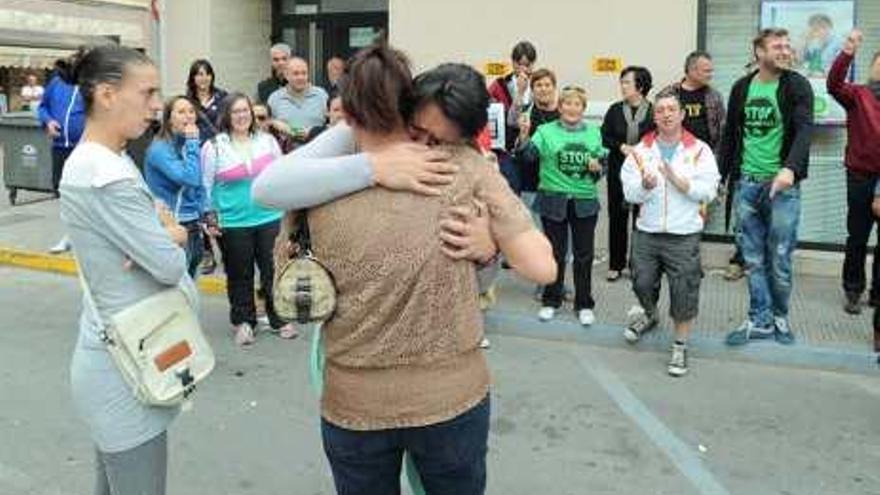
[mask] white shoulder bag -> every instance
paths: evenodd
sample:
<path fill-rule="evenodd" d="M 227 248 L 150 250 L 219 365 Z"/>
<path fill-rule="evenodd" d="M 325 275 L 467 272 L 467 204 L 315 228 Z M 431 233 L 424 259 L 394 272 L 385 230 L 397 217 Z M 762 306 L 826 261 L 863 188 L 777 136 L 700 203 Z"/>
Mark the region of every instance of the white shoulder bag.
<path fill-rule="evenodd" d="M 180 289 L 176 287 L 167 289 L 144 299 L 113 315 L 108 323 L 102 320 L 80 267 L 79 277 L 88 304 L 95 315 L 101 330 L 100 335 L 117 367 L 137 399 L 145 404 L 155 406 L 175 406 L 184 402 L 195 389 L 196 385 L 209 375 L 215 364 L 214 353 L 203 333 L 197 315 Z"/>

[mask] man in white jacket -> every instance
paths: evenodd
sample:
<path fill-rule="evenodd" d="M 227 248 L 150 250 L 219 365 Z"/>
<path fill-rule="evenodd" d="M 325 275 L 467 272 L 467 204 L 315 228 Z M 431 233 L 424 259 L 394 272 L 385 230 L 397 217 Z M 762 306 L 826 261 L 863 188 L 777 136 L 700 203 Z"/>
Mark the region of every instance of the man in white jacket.
<path fill-rule="evenodd" d="M 700 259 L 700 235 L 704 227 L 705 205 L 716 197 L 720 176 L 711 147 L 685 130 L 682 125 L 684 114 L 680 100 L 674 91 L 664 90 L 657 95 L 654 107 L 655 131 L 645 135 L 640 143 L 634 147 L 624 163 L 620 174 L 626 202 L 641 205 L 633 241 L 633 289 L 645 312 L 627 326 L 623 336 L 632 344 L 658 324 L 657 306 L 661 276 L 665 271 L 670 289 L 670 315 L 674 322 L 675 338 L 668 370 L 670 375 L 681 376 L 687 373 L 686 344 L 699 304 L 699 289 L 702 275 Z"/>

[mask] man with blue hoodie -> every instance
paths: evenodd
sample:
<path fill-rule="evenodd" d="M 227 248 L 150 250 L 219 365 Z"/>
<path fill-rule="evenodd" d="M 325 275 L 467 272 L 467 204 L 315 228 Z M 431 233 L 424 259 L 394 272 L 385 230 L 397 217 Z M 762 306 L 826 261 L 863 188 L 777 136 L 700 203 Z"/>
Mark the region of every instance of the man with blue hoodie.
<path fill-rule="evenodd" d="M 40 104 L 38 114 L 42 127 L 53 142 L 52 147 L 52 177 L 54 194 L 58 197 L 58 188 L 64 163 L 79 141 L 83 131 L 85 123 L 84 101 L 72 74 L 73 60 L 56 60 L 56 70 L 45 90 Z M 71 249 L 66 235 L 58 244 L 49 249 L 51 253 L 60 253 Z"/>

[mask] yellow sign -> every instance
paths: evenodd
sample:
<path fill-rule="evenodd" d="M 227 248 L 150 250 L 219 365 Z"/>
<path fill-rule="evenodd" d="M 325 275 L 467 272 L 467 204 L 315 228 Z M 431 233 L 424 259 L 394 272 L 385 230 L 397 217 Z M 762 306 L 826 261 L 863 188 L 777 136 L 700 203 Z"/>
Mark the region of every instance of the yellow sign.
<path fill-rule="evenodd" d="M 611 74 L 618 74 L 623 68 L 623 62 L 621 57 L 593 57 L 592 62 L 592 70 L 594 75 Z"/>
<path fill-rule="evenodd" d="M 496 77 L 500 77 L 509 74 L 512 70 L 510 63 L 502 62 L 486 62 L 484 66 L 484 75 L 489 76 Z"/>

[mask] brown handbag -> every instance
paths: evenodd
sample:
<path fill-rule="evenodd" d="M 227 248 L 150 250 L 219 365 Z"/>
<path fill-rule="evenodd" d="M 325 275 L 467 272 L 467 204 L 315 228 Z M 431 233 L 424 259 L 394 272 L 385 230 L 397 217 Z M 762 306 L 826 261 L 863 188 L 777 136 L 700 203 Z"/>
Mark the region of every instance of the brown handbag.
<path fill-rule="evenodd" d="M 281 237 L 280 241 L 293 243 L 295 247 L 293 255 L 277 256 L 279 250 L 276 246 L 276 266 L 273 293 L 274 310 L 283 319 L 299 323 L 324 322 L 332 317 L 336 308 L 336 287 L 332 274 L 314 255 L 311 250 L 310 235 L 307 218 L 307 211 L 302 211 L 297 215 L 295 228 L 291 235 Z"/>

